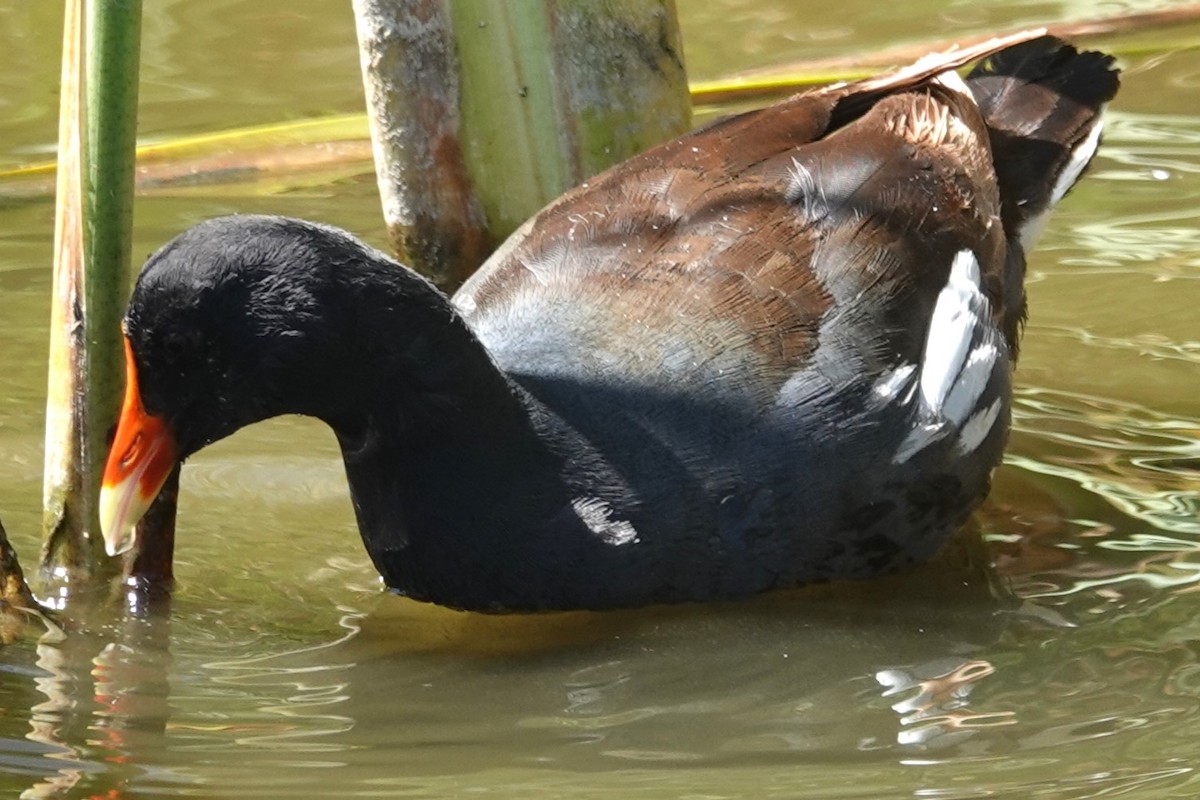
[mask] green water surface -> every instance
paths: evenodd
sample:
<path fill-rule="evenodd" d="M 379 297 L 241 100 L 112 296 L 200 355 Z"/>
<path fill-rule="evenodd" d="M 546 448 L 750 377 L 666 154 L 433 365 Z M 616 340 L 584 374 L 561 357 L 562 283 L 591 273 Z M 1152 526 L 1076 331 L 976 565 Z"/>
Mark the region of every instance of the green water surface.
<path fill-rule="evenodd" d="M 61 798 L 882 798 L 1186 798 L 1200 793 L 1200 253 L 1200 24 L 1137 37 L 1095 168 L 1054 218 L 1030 264 L 1030 318 L 1018 373 L 1015 430 L 994 494 L 957 547 L 925 568 L 877 582 L 788 593 L 749 603 L 619 613 L 492 618 L 442 611 L 384 594 L 358 539 L 332 435 L 299 418 L 265 423 L 204 451 L 183 472 L 175 600 L 165 614 L 103 613 L 62 643 L 26 638 L 0 652 L 0 797 Z M 142 129 L 147 140 L 359 110 L 362 104 L 351 5 L 343 0 L 159 0 L 146 3 Z M 1170 7 L 1154 2 L 910 2 L 783 0 L 679 0 L 689 70 L 695 79 L 715 79 L 731 71 L 1096 14 Z M 50 200 L 5 199 L 0 192 L 0 513 L 27 565 L 37 561 L 53 206 Z M 369 162 L 323 185 L 225 184 L 158 191 L 138 198 L 136 259 L 196 220 L 234 211 L 283 213 L 338 224 L 381 246 L 384 237 Z M 0 0 L 0 170 L 52 156 L 56 131 L 61 1 Z"/>

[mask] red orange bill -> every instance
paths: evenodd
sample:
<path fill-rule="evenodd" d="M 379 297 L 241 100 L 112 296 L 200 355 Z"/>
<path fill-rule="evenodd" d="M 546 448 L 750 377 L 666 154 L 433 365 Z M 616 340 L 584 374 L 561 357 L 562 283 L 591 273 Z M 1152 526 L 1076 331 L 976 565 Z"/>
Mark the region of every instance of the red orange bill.
<path fill-rule="evenodd" d="M 105 467 L 99 501 L 100 524 L 106 550 L 111 557 L 125 552 L 135 544 L 135 526 L 153 501 L 177 462 L 177 451 L 173 435 L 164 419 L 145 412 L 138 385 L 136 367 L 128 337 L 125 341 L 126 371 L 126 387 L 116 433 Z"/>

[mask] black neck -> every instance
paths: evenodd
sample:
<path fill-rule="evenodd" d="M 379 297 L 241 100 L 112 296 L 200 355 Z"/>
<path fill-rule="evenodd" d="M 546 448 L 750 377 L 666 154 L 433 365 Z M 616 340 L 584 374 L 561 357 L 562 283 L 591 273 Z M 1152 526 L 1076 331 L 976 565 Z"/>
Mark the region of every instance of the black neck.
<path fill-rule="evenodd" d="M 370 279 L 357 278 L 345 286 L 351 297 L 339 306 L 351 312 L 338 325 L 348 340 L 338 347 L 357 356 L 342 360 L 334 375 L 321 377 L 340 390 L 325 396 L 325 408 L 308 410 L 332 426 L 341 446 L 358 524 L 369 554 L 389 586 L 404 593 L 450 605 L 480 608 L 516 600 L 530 589 L 528 571 L 545 550 L 541 540 L 555 529 L 550 520 L 571 502 L 561 484 L 562 464 L 539 437 L 522 397 L 497 367 L 444 295 L 409 272 L 386 264 L 366 266 Z"/>

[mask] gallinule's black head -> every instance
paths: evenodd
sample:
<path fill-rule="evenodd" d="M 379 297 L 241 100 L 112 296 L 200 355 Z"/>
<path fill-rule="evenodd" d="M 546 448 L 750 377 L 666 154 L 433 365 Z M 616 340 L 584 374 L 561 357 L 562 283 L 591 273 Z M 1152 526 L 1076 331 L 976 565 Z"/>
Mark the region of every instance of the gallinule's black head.
<path fill-rule="evenodd" d="M 363 542 L 389 585 L 405 594 L 458 607 L 489 609 L 604 607 L 737 596 L 813 580 L 868 575 L 926 558 L 984 497 L 1007 435 L 1013 361 L 1024 307 L 1024 253 L 1047 211 L 1073 185 L 1097 148 L 1102 107 L 1118 89 L 1110 58 L 1044 36 L 1003 49 L 997 42 L 926 60 L 893 75 L 802 95 L 769 108 L 729 118 L 617 166 L 544 209 L 450 300 L 424 280 L 339 230 L 278 217 L 230 217 L 197 225 L 152 256 L 138 280 L 126 319 L 128 390 L 101 497 L 109 552 L 130 547 L 129 530 L 178 460 L 249 423 L 288 412 L 326 420 L 339 437 Z M 986 59 L 963 82 L 952 69 L 979 57 Z"/>
<path fill-rule="evenodd" d="M 186 231 L 150 257 L 139 276 L 125 319 L 128 392 L 107 475 L 109 485 L 121 481 L 124 489 L 103 494 L 108 547 L 115 552 L 131 546 L 132 526 L 175 463 L 246 425 L 281 414 L 305 414 L 324 420 L 347 440 L 363 437 L 369 425 L 386 423 L 394 434 L 434 423 L 441 415 L 441 394 L 469 396 L 492 386 L 508 388 L 460 318 L 450 310 L 446 297 L 424 279 L 338 229 L 281 217 L 239 216 L 209 220 Z"/>
<path fill-rule="evenodd" d="M 180 459 L 248 424 L 283 413 L 311 414 L 337 427 L 353 428 L 372 390 L 379 388 L 378 360 L 398 360 L 415 346 L 413 341 L 444 335 L 442 326 L 428 321 L 448 318 L 445 298 L 428 282 L 338 229 L 279 217 L 240 216 L 207 220 L 182 234 L 151 256 L 141 272 L 126 315 L 125 331 L 144 408 L 169 423 Z"/>
<path fill-rule="evenodd" d="M 125 319 L 131 377 L 136 378 L 145 412 L 161 418 L 172 432 L 173 448 L 180 459 L 250 423 L 288 411 L 325 416 L 329 402 L 340 387 L 334 379 L 350 354 L 344 351 L 344 305 L 331 264 L 346 258 L 345 253 L 365 252 L 347 237 L 298 222 L 247 217 L 211 220 L 186 231 L 152 256 L 141 273 Z"/>

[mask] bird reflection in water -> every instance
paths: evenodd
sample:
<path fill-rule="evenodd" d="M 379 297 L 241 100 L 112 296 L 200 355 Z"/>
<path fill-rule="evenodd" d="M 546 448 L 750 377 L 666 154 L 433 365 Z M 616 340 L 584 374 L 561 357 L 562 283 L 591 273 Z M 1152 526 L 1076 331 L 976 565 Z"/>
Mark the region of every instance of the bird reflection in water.
<path fill-rule="evenodd" d="M 988 661 L 977 659 L 939 659 L 907 670 L 898 668 L 881 670 L 875 676 L 877 682 L 886 689 L 882 695 L 887 698 L 915 689 L 915 693 L 891 706 L 900 716 L 901 729 L 897 734 L 897 742 L 902 745 L 915 745 L 927 748 L 942 748 L 960 743 L 979 729 L 1017 724 L 1016 714 L 1010 711 L 982 712 L 968 708 L 969 696 L 980 681 L 994 673 L 995 669 Z"/>

